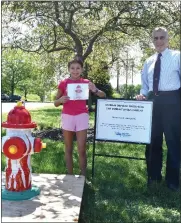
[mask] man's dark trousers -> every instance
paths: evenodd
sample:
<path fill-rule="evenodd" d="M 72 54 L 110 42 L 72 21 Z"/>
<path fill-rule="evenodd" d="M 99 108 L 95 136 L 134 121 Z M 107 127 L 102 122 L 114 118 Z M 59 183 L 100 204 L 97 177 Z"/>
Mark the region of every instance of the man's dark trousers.
<path fill-rule="evenodd" d="M 164 132 L 167 148 L 167 153 L 166 174 L 165 179 L 168 184 L 172 184 L 178 187 L 179 185 L 180 160 L 180 91 L 174 91 L 170 93 L 169 92 L 161 93 L 157 96 L 153 96 L 152 101 L 153 99 L 153 108 L 152 131 L 152 144 L 146 146 L 146 153 L 147 169 L 148 175 L 152 180 L 156 180 L 160 181 L 162 178 L 161 172 L 162 168 L 162 148 L 163 134 Z"/>

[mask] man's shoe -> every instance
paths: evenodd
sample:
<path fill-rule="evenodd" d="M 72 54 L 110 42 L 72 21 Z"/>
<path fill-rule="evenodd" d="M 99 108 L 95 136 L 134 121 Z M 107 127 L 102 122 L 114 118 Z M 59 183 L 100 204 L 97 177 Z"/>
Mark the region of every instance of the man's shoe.
<path fill-rule="evenodd" d="M 179 190 L 179 186 L 173 185 L 175 184 L 167 184 L 167 187 L 171 190 L 175 192 L 178 192 Z"/>

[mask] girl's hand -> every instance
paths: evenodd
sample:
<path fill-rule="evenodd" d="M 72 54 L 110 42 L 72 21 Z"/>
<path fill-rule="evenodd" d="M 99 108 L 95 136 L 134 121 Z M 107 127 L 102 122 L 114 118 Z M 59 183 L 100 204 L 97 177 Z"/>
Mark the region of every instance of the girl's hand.
<path fill-rule="evenodd" d="M 58 99 L 61 104 L 63 104 L 67 102 L 70 98 L 67 96 L 63 96 Z"/>
<path fill-rule="evenodd" d="M 89 90 L 90 90 L 95 93 L 97 89 L 94 83 L 90 82 L 89 81 L 89 85 L 87 86 L 89 86 Z"/>

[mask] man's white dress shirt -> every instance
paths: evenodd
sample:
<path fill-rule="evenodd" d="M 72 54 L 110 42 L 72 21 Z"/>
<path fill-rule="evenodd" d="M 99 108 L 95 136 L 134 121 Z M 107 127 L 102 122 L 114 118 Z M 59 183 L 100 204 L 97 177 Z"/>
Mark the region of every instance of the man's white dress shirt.
<path fill-rule="evenodd" d="M 161 59 L 161 67 L 159 83 L 158 90 L 161 91 L 171 91 L 179 89 L 181 85 L 180 82 L 181 73 L 180 70 L 180 52 L 175 50 L 171 50 L 167 48 L 160 54 L 162 54 Z M 145 61 L 141 76 L 142 86 L 141 91 L 140 89 L 140 94 L 147 96 L 147 95 L 149 91 L 153 91 L 153 79 L 154 69 L 155 63 L 157 59 L 158 53 L 156 53 L 150 57 Z"/>

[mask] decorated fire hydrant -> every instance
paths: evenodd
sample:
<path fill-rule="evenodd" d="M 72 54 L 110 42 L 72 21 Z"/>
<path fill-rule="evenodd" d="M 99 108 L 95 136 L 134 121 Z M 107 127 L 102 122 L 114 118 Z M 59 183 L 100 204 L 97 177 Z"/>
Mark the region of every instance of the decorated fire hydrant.
<path fill-rule="evenodd" d="M 80 85 L 77 85 L 75 92 L 76 92 L 76 99 L 80 99 L 81 97 L 82 90 Z"/>
<path fill-rule="evenodd" d="M 40 138 L 36 138 L 32 137 L 31 133 L 32 129 L 38 125 L 34 122 L 31 122 L 31 118 L 30 113 L 27 111 L 20 100 L 15 107 L 8 113 L 7 121 L 2 123 L 2 127 L 6 129 L 6 136 L 2 137 L 2 151 L 6 157 L 5 182 L 5 186 L 2 190 L 2 199 L 7 200 L 25 200 L 33 198 L 35 196 L 39 195 L 40 190 L 37 186 L 32 186 L 31 173 L 32 172 L 31 168 L 30 157 L 31 159 L 31 154 L 35 153 L 39 153 L 43 148 L 46 148 L 46 144 L 42 142 Z"/>

